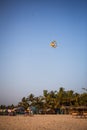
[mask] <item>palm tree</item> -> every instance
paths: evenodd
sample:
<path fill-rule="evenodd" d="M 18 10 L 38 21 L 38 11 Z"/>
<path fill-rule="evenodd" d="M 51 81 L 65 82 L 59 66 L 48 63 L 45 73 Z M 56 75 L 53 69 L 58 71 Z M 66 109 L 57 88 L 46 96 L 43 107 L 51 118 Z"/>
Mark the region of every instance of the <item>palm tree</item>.
<path fill-rule="evenodd" d="M 79 102 L 80 94 L 76 93 L 74 95 L 74 102 L 75 100 L 74 104 L 75 106 L 79 106 Z"/>
<path fill-rule="evenodd" d="M 31 106 L 34 100 L 34 95 L 32 93 L 27 97 L 27 101 L 29 104 Z"/>
<path fill-rule="evenodd" d="M 83 106 L 87 106 L 87 93 L 83 93 L 80 95 L 80 99 L 79 104 Z"/>
<path fill-rule="evenodd" d="M 67 90 L 66 96 L 67 94 L 67 98 L 65 99 L 67 99 L 67 103 L 71 106 L 72 105 L 73 97 L 73 92 L 74 94 L 73 90 L 69 90 L 68 92 Z"/>
<path fill-rule="evenodd" d="M 43 96 L 46 98 L 48 95 L 48 90 L 43 90 Z"/>
<path fill-rule="evenodd" d="M 21 102 L 18 103 L 18 106 L 25 107 L 23 108 L 27 109 L 29 105 L 27 101 L 27 98 L 23 97 L 21 101 Z"/>
<path fill-rule="evenodd" d="M 65 92 L 63 87 L 60 87 L 59 90 L 58 94 L 57 92 L 57 98 L 60 106 L 61 105 L 63 104 L 63 102 Z"/>

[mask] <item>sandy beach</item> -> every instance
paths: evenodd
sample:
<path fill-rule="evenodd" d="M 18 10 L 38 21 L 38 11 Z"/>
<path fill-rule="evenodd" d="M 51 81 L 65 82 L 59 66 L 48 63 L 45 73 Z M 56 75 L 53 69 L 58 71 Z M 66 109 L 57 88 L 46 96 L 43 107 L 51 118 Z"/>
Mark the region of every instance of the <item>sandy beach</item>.
<path fill-rule="evenodd" d="M 29 116 L 20 115 L 22 116 L 17 115 L 19 116 L 0 116 L 0 130 L 87 130 L 87 118 L 85 119 L 73 117 L 70 115 L 35 115 L 31 117 Z"/>

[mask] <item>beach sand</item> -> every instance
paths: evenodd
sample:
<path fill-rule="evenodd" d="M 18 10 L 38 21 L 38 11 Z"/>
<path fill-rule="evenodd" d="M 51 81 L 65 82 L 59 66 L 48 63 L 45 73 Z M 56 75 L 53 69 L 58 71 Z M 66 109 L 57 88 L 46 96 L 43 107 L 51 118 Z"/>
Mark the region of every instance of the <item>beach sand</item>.
<path fill-rule="evenodd" d="M 31 117 L 31 116 L 18 115 L 16 116 L 0 116 L 0 130 L 87 130 L 87 117 L 86 119 L 73 117 L 70 115 L 35 115 Z"/>

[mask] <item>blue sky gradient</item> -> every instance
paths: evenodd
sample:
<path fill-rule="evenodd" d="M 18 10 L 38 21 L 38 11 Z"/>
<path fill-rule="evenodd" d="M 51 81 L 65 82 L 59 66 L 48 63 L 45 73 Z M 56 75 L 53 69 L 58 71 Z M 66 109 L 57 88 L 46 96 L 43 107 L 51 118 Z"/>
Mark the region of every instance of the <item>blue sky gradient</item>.
<path fill-rule="evenodd" d="M 8 105 L 14 103 L 12 104 L 16 104 L 20 101 L 23 96 L 27 97 L 31 92 L 36 96 L 42 95 L 44 89 L 51 90 L 59 90 L 60 87 L 64 87 L 66 91 L 71 89 L 77 92 L 83 92 L 82 87 L 87 87 L 87 56 L 87 51 L 86 53 L 87 43 L 87 1 L 85 0 L 27 0 L 21 0 L 15 1 L 5 0 L 1 0 L 0 3 L 0 104 L 4 104 Z M 57 40 L 58 47 L 55 49 L 50 47 L 49 45 L 52 40 Z"/>

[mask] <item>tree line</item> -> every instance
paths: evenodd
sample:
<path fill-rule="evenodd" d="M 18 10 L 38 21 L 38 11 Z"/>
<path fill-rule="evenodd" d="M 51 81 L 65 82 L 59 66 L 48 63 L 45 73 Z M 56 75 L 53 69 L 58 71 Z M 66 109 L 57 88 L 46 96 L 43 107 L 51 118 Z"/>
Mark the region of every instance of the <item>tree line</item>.
<path fill-rule="evenodd" d="M 49 109 L 53 110 L 57 108 L 61 108 L 63 106 L 76 106 L 74 107 L 83 106 L 87 106 L 87 93 L 85 90 L 84 92 L 80 94 L 81 93 L 77 93 L 72 90 L 70 90 L 64 91 L 66 90 L 62 87 L 60 87 L 58 91 L 53 91 L 43 90 L 43 95 L 41 96 L 34 96 L 34 94 L 30 93 L 27 97 L 23 97 L 20 102 L 19 101 L 16 107 L 23 107 L 26 109 L 29 107 L 33 106 L 33 107 L 37 108 L 38 111 L 41 110 L 47 111 L 45 110 Z M 7 107 L 9 108 L 14 108 L 15 106 L 13 104 L 10 106 Z M 1 105 L 0 108 L 6 108 L 6 106 L 5 105 Z"/>

